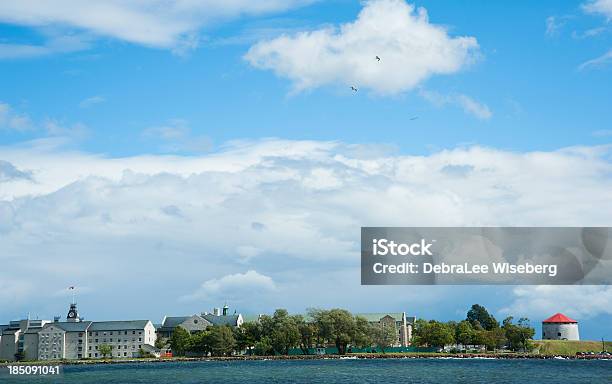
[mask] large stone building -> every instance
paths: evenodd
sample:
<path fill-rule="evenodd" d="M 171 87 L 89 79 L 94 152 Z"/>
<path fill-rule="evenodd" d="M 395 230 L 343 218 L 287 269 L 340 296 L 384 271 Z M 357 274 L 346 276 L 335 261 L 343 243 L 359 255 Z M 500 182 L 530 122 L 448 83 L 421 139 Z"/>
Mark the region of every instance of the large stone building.
<path fill-rule="evenodd" d="M 579 340 L 579 335 L 578 322 L 568 317 L 561 313 L 558 313 L 546 319 L 542 323 L 542 339 L 547 340 Z"/>
<path fill-rule="evenodd" d="M 0 360 L 15 360 L 17 356 L 27 360 L 52 360 L 94 358 L 103 357 L 99 348 L 103 345 L 108 345 L 111 349 L 111 358 L 127 358 L 138 357 L 142 349 L 148 352 L 154 351 L 154 346 L 157 335 L 153 324 L 148 320 L 106 321 L 95 322 L 91 321 L 85 321 L 79 316 L 75 302 L 70 307 L 65 321 L 60 321 L 56 317 L 53 322 L 41 320 L 29 320 L 13 321 L 7 325 L 0 326 L 2 333 L 0 340 Z"/>
<path fill-rule="evenodd" d="M 407 317 L 405 312 L 399 312 L 397 313 L 359 313 L 355 315 L 365 318 L 370 324 L 376 325 L 379 324 L 383 324 L 386 326 L 390 326 L 395 327 L 397 339 L 393 346 L 396 347 L 406 347 L 411 344 L 414 324 L 416 320 L 416 317 Z"/>
<path fill-rule="evenodd" d="M 45 320 L 36 320 L 27 319 L 12 321 L 9 324 L 0 326 L 1 333 L 0 338 L 0 360 L 14 361 L 18 358 L 35 358 L 36 354 L 36 342 L 31 341 L 35 337 L 31 336 L 41 330 L 44 325 L 51 321 Z"/>

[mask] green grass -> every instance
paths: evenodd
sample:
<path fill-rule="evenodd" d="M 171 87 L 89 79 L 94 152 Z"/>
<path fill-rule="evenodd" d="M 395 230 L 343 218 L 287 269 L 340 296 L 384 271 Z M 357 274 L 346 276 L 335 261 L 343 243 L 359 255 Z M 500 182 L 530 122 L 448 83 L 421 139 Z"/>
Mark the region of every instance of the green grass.
<path fill-rule="evenodd" d="M 574 355 L 578 352 L 598 352 L 602 351 L 602 341 L 578 341 L 556 340 L 537 340 L 533 342 L 535 347 L 533 352 L 548 355 Z M 605 341 L 606 350 L 612 352 L 612 342 Z"/>

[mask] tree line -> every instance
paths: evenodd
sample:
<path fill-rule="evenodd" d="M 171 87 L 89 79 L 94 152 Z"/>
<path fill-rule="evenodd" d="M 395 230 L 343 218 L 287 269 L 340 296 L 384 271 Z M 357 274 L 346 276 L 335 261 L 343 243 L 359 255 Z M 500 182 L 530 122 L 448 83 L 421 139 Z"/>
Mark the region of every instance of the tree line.
<path fill-rule="evenodd" d="M 371 323 L 363 317 L 352 314 L 346 310 L 337 308 L 328 310 L 316 309 L 309 309 L 306 315 L 291 315 L 284 309 L 277 309 L 273 315 L 262 315 L 257 322 L 245 322 L 240 327 L 234 328 L 227 326 L 213 326 L 204 331 L 192 334 L 180 327 L 176 328 L 168 341 L 175 356 L 192 355 L 201 355 L 224 356 L 244 352 L 256 355 L 288 355 L 291 349 L 298 348 L 305 354 L 310 354 L 313 348 L 331 346 L 335 346 L 340 354 L 350 352 L 352 348 L 365 348 L 378 347 L 383 352 L 398 342 L 398 331 L 394 323 Z M 530 341 L 535 333 L 527 318 L 521 318 L 515 323 L 512 317 L 506 318 L 501 324 L 482 306 L 475 304 L 468 312 L 465 320 L 444 322 L 419 319 L 414 325 L 413 346 L 440 347 L 459 344 L 464 346 L 483 345 L 489 350 L 505 347 L 517 351 L 526 351 L 531 349 Z M 159 340 L 160 346 L 167 341 Z"/>
<path fill-rule="evenodd" d="M 423 346 L 443 347 L 447 345 L 460 344 L 464 346 L 485 346 L 487 350 L 506 348 L 515 351 L 530 351 L 533 347 L 531 342 L 536 330 L 530 326 L 529 319 L 521 318 L 515 323 L 512 315 L 503 320 L 501 324 L 482 305 L 474 304 L 468 312 L 465 320 L 459 322 L 451 321 L 445 323 L 432 320 L 428 321 L 420 319 L 416 321 L 414 332 L 414 344 Z"/>
<path fill-rule="evenodd" d="M 364 348 L 376 346 L 383 351 L 396 343 L 397 337 L 395 324 L 371 324 L 363 317 L 355 316 L 345 309 L 333 309 L 329 310 L 315 309 L 308 310 L 307 315 L 291 315 L 284 309 L 277 309 L 273 315 L 262 315 L 258 322 L 245 322 L 240 327 L 234 328 L 227 326 L 213 326 L 204 331 L 192 334 L 180 327 L 176 328 L 168 341 L 175 356 L 209 354 L 213 356 L 223 356 L 246 351 L 250 354 L 259 355 L 289 354 L 290 349 L 300 348 L 303 354 L 309 354 L 313 348 L 334 345 L 340 354 L 346 354 L 350 347 Z"/>

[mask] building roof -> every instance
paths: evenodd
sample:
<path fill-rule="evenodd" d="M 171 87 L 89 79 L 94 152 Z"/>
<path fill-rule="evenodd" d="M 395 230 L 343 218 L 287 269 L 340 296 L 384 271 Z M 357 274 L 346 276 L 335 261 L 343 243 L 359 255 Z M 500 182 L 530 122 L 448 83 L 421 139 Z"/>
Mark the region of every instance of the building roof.
<path fill-rule="evenodd" d="M 403 313 L 358 313 L 354 315 L 365 318 L 369 322 L 377 322 L 384 317 L 388 315 L 389 316 L 393 317 L 396 321 L 401 321 Z"/>
<path fill-rule="evenodd" d="M 542 321 L 542 323 L 577 323 L 577 321 L 568 317 L 561 313 L 558 313 Z"/>
<path fill-rule="evenodd" d="M 90 321 L 84 321 L 80 322 L 58 322 L 50 323 L 56 325 L 61 328 L 68 332 L 83 332 L 87 330 L 90 326 L 93 323 Z"/>
<path fill-rule="evenodd" d="M 166 316 L 163 320 L 161 327 L 162 328 L 172 328 L 172 329 L 176 327 L 192 316 Z"/>
<path fill-rule="evenodd" d="M 136 330 L 143 329 L 151 321 L 147 320 L 131 320 L 127 321 L 110 321 L 92 322 L 89 331 L 104 331 L 127 330 Z"/>
<path fill-rule="evenodd" d="M 240 316 L 239 314 L 233 315 L 225 315 L 227 316 L 210 314 L 204 314 L 200 317 L 202 317 L 210 322 L 214 325 L 228 325 L 234 327 L 238 326 L 238 320 Z"/>

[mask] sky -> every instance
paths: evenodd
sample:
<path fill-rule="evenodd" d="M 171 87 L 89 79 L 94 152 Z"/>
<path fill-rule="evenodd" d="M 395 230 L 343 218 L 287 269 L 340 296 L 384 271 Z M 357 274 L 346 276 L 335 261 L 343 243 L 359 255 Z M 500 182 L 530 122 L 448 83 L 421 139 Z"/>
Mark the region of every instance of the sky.
<path fill-rule="evenodd" d="M 583 339 L 612 338 L 612 287 L 416 286 L 366 287 L 359 284 L 359 235 L 361 226 L 611 226 L 612 191 L 612 0 L 535 2 L 352 0 L 113 1 L 25 0 L 0 2 L 0 265 L 0 323 L 29 315 L 47 318 L 65 313 L 70 296 L 65 287 L 76 285 L 80 310 L 87 319 L 148 318 L 159 323 L 163 316 L 199 313 L 225 303 L 243 313 L 269 312 L 280 306 L 299 313 L 310 307 L 343 307 L 358 312 L 406 311 L 408 315 L 445 320 L 462 319 L 472 303 L 484 304 L 499 318 L 528 316 L 534 325 L 558 311 L 580 320 Z"/>

